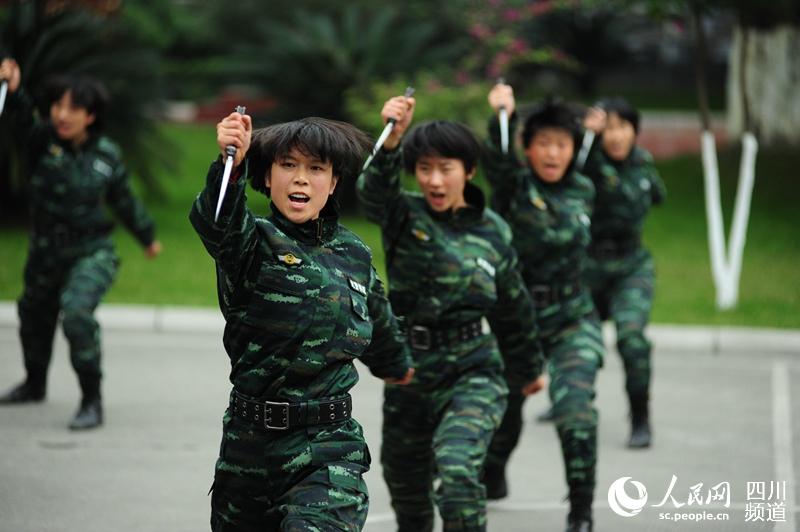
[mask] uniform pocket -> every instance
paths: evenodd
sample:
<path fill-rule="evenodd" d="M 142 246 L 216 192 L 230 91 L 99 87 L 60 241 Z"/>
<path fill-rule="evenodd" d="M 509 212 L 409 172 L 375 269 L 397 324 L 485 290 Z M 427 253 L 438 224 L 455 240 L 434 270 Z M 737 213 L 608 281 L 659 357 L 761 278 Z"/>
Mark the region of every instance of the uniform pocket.
<path fill-rule="evenodd" d="M 344 339 L 343 350 L 349 354 L 355 356 L 359 356 L 370 343 L 372 336 L 372 322 L 369 315 L 366 287 L 351 279 L 348 282 L 349 288 L 350 316 L 348 321 Z"/>
<path fill-rule="evenodd" d="M 312 464 L 319 466 L 335 463 L 349 463 L 361 467 L 363 471 L 368 470 L 371 462 L 371 457 L 366 443 L 363 439 L 360 426 L 353 419 L 339 424 L 328 426 L 313 435 L 310 444 L 312 460 Z"/>
<path fill-rule="evenodd" d="M 365 484 L 362 478 L 362 474 L 364 471 L 363 467 L 349 463 L 338 463 L 328 465 L 329 480 L 332 485 L 338 487 L 343 487 L 349 489 L 361 491 L 365 491 Z"/>
<path fill-rule="evenodd" d="M 312 322 L 315 310 L 314 298 L 309 296 L 311 289 L 309 281 L 299 267 L 289 267 L 275 263 L 263 263 L 257 279 L 251 290 L 251 295 L 243 321 L 251 326 L 267 330 L 271 333 L 283 337 L 289 337 L 306 330 Z"/>

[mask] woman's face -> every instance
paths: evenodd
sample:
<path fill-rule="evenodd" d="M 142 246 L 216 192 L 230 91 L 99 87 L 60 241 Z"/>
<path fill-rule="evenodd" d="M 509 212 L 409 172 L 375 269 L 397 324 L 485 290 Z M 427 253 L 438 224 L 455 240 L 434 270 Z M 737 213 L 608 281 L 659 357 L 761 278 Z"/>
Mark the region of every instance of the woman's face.
<path fill-rule="evenodd" d="M 318 218 L 330 195 L 334 192 L 338 179 L 333 173 L 332 164 L 328 161 L 322 161 L 312 156 L 306 155 L 294 147 L 287 155 L 273 162 L 269 173 L 265 178 L 265 185 L 270 188 L 271 200 L 282 214 L 293 223 L 300 224 Z"/>
<path fill-rule="evenodd" d="M 420 188 L 431 209 L 435 212 L 442 212 L 467 206 L 464 196 L 466 181 L 473 177 L 475 170 L 467 174 L 462 159 L 429 155 L 419 157 L 415 166 L 415 175 Z"/>
<path fill-rule="evenodd" d="M 541 180 L 548 183 L 554 183 L 560 181 L 564 176 L 572 160 L 574 152 L 574 138 L 568 130 L 556 127 L 545 127 L 536 132 L 525 151 L 529 163 Z"/>
<path fill-rule="evenodd" d="M 636 137 L 636 132 L 631 122 L 623 119 L 616 113 L 612 112 L 608 114 L 606 126 L 602 134 L 603 149 L 610 158 L 617 161 L 624 161 L 630 153 L 634 145 Z"/>
<path fill-rule="evenodd" d="M 85 107 L 76 106 L 73 101 L 71 91 L 67 90 L 60 99 L 53 102 L 50 108 L 50 118 L 58 136 L 62 140 L 79 145 L 83 143 L 88 137 L 88 128 L 95 120 L 95 115 L 89 113 Z"/>

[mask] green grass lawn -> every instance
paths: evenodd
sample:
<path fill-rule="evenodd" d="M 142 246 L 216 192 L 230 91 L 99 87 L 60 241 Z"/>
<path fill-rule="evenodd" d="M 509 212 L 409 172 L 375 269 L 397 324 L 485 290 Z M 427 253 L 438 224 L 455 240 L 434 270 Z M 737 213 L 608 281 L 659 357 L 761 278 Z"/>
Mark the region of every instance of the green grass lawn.
<path fill-rule="evenodd" d="M 800 184 L 795 177 L 795 169 L 800 167 L 800 154 L 786 149 L 759 154 L 752 210 L 743 267 L 739 306 L 735 311 L 717 312 L 715 308 L 706 237 L 702 172 L 699 157 L 682 157 L 657 164 L 670 191 L 667 203 L 653 211 L 646 229 L 645 240 L 656 258 L 658 271 L 657 289 L 653 321 L 665 323 L 723 324 L 793 328 L 800 328 L 800 241 L 795 232 L 800 202 Z M 118 279 L 104 301 L 118 303 L 216 306 L 213 265 L 188 222 L 188 211 L 195 196 L 203 185 L 207 168 L 216 153 L 214 126 L 188 126 L 168 125 L 164 130 L 180 149 L 179 164 L 175 173 L 162 178 L 168 197 L 162 201 L 146 200 L 157 223 L 158 235 L 164 246 L 164 253 L 154 261 L 146 260 L 137 243 L 121 228 L 114 233 L 122 263 Z M 20 227 L 0 227 L 0 300 L 16 299 L 19 295 L 26 250 L 26 234 Z M 720 154 L 724 211 L 729 224 L 738 173 L 738 150 L 732 149 Z M 374 226 L 357 217 L 347 217 L 343 223 L 359 234 L 375 251 L 377 267 L 383 275 L 383 260 L 378 232 Z M 255 212 L 266 213 L 266 198 L 252 191 L 248 195 Z"/>

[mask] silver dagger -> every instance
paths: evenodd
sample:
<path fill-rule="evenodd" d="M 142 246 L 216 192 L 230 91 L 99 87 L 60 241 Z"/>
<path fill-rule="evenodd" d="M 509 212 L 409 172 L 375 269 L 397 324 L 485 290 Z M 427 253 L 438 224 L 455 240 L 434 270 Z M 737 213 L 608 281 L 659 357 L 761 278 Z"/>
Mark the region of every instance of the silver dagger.
<path fill-rule="evenodd" d="M 509 121 L 508 112 L 505 106 L 501 105 L 499 108 L 499 118 L 501 149 L 504 154 L 508 153 L 509 141 Z M 505 80 L 502 77 L 497 80 L 497 84 L 505 84 Z"/>
<path fill-rule="evenodd" d="M 0 114 L 2 114 L 4 107 L 5 102 L 8 88 L 8 82 L 4 80 L 0 85 Z"/>
<path fill-rule="evenodd" d="M 227 156 L 223 173 L 220 191 L 216 208 L 214 221 L 217 222 L 221 208 L 229 182 L 234 160 L 236 153 L 236 147 L 232 145 L 228 145 L 225 150 Z M 246 110 L 245 106 L 236 106 L 235 111 L 240 114 L 245 114 Z"/>
<path fill-rule="evenodd" d="M 385 127 L 381 134 L 378 138 L 373 148 L 371 153 L 365 162 L 362 168 L 362 172 L 366 170 L 373 159 L 383 145 L 385 141 L 391 133 L 396 122 L 395 118 L 389 118 Z M 404 95 L 406 98 L 411 97 L 414 93 L 414 88 L 409 86 L 406 90 Z"/>

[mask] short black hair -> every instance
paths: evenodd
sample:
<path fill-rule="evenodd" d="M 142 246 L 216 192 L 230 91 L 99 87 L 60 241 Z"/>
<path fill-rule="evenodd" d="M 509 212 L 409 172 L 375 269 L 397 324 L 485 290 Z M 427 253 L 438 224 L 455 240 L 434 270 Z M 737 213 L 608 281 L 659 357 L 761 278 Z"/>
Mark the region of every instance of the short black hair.
<path fill-rule="evenodd" d="M 548 128 L 557 128 L 565 130 L 570 133 L 577 146 L 581 133 L 580 118 L 573 108 L 559 99 L 553 98 L 548 98 L 534 106 L 528 115 L 525 121 L 522 134 L 523 146 L 527 148 L 535 136 L 541 129 Z"/>
<path fill-rule="evenodd" d="M 640 121 L 640 112 L 625 99 L 618 96 L 602 99 L 599 106 L 608 114 L 615 113 L 622 119 L 630 123 L 637 134 L 639 133 Z"/>
<path fill-rule="evenodd" d="M 405 169 L 411 174 L 415 173 L 416 164 L 419 158 L 432 155 L 462 160 L 465 171 L 469 173 L 476 167 L 481 154 L 481 145 L 469 128 L 457 122 L 442 120 L 436 120 L 419 124 L 410 130 L 403 140 L 403 156 Z"/>
<path fill-rule="evenodd" d="M 312 156 L 324 161 L 330 162 L 333 168 L 333 175 L 338 177 L 340 181 L 357 177 L 363 163 L 365 155 L 372 143 L 369 137 L 359 129 L 352 125 L 344 122 L 316 117 L 309 117 L 294 121 L 272 125 L 254 131 L 250 147 L 247 153 L 248 167 L 252 188 L 269 196 L 269 191 L 265 184 L 265 177 L 270 170 L 273 162 L 286 156 L 295 148 L 306 156 Z"/>
<path fill-rule="evenodd" d="M 110 99 L 109 94 L 104 84 L 97 79 L 86 75 L 70 74 L 54 76 L 48 79 L 45 86 L 46 103 L 48 107 L 63 97 L 69 91 L 72 102 L 77 107 L 86 109 L 87 113 L 95 116 L 94 122 L 89 127 L 90 131 L 102 130 L 106 109 Z"/>

